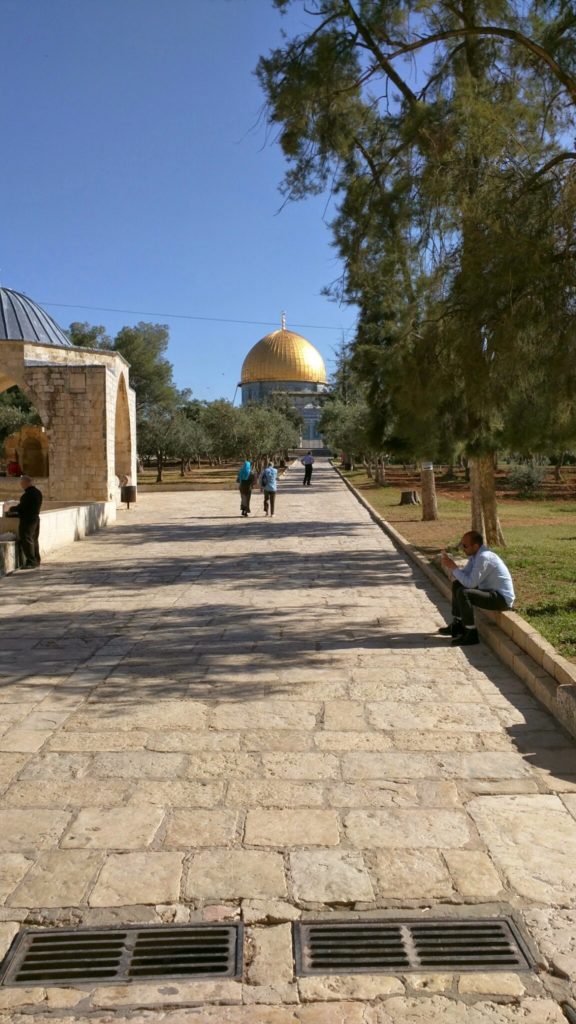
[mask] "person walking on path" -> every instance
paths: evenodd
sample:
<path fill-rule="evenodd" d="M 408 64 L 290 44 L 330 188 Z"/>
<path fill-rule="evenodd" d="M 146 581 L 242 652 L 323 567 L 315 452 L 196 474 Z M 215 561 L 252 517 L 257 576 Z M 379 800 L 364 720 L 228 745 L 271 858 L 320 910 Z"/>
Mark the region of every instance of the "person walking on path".
<path fill-rule="evenodd" d="M 310 486 L 312 476 L 314 460 L 312 454 L 309 450 L 308 452 L 301 460 L 301 462 L 304 467 L 304 471 L 303 486 Z"/>
<path fill-rule="evenodd" d="M 237 476 L 237 481 L 239 485 L 241 505 L 241 515 L 246 518 L 250 513 L 250 505 L 251 495 L 255 477 L 252 471 L 251 462 L 246 460 L 240 469 Z"/>
<path fill-rule="evenodd" d="M 41 562 L 39 547 L 40 513 L 43 497 L 42 492 L 34 486 L 32 478 L 23 474 L 20 479 L 20 484 L 24 492 L 18 504 L 10 508 L 5 515 L 9 517 L 19 517 L 19 528 L 18 535 L 21 552 L 24 563 L 21 568 L 26 569 L 38 568 Z"/>
<path fill-rule="evenodd" d="M 277 471 L 275 467 L 266 462 L 260 475 L 260 487 L 264 494 L 264 514 L 274 516 L 275 512 L 275 502 L 277 487 Z"/>
<path fill-rule="evenodd" d="M 482 535 L 474 530 L 463 535 L 460 543 L 469 560 L 462 569 L 444 550 L 441 555 L 442 566 L 450 571 L 453 580 L 452 587 L 452 611 L 453 619 L 451 624 L 438 630 L 442 636 L 452 636 L 452 646 L 466 646 L 480 643 L 474 619 L 474 607 L 500 611 L 511 608 L 515 600 L 515 596 L 511 574 L 502 559 L 485 545 Z"/>

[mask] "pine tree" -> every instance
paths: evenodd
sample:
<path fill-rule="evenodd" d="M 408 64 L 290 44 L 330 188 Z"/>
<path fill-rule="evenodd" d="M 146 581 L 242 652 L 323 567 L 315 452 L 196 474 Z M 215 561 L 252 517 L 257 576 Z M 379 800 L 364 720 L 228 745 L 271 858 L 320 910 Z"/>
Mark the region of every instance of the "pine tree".
<path fill-rule="evenodd" d="M 279 139 L 290 164 L 282 189 L 292 199 L 330 187 L 338 205 L 333 234 L 345 268 L 339 294 L 361 308 L 356 347 L 359 371 L 366 373 L 373 422 L 398 443 L 431 456 L 460 442 L 473 463 L 475 527 L 484 526 L 489 543 L 502 542 L 495 500 L 493 467 L 495 450 L 517 434 L 518 411 L 526 395 L 537 390 L 540 423 L 548 437 L 573 437 L 573 373 L 563 378 L 559 366 L 574 366 L 573 283 L 574 242 L 571 231 L 575 202 L 569 174 L 575 154 L 564 145 L 567 128 L 573 124 L 576 86 L 571 70 L 574 60 L 574 18 L 564 4 L 498 0 L 425 3 L 414 13 L 413 4 L 383 0 L 314 0 L 314 29 L 260 61 L 258 73 L 267 97 L 269 122 L 280 127 Z M 412 73 L 401 58 L 418 50 L 426 56 Z M 276 0 L 282 10 L 295 0 Z M 550 375 L 550 360 L 558 361 Z"/>

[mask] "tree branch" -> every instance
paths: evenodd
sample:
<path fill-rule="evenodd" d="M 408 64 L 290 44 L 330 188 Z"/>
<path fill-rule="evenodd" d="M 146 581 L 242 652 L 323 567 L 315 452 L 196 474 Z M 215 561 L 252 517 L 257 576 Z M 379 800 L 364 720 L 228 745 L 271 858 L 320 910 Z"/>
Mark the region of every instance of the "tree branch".
<path fill-rule="evenodd" d="M 412 107 L 417 104 L 417 96 L 409 87 L 402 77 L 397 73 L 388 59 L 381 50 L 377 42 L 372 35 L 357 13 L 350 0 L 343 0 L 358 33 L 377 60 L 378 64 L 402 94 Z"/>
<path fill-rule="evenodd" d="M 522 188 L 516 197 L 518 199 L 533 187 L 537 180 L 538 180 L 554 167 L 567 160 L 576 160 L 576 151 L 568 151 L 556 155 L 548 161 L 531 176 Z"/>
<path fill-rule="evenodd" d="M 576 78 L 563 70 L 548 51 L 532 39 L 515 30 L 496 26 L 463 26 L 459 28 L 447 30 L 436 33 L 411 43 L 406 43 L 391 53 L 383 56 L 383 60 L 388 64 L 398 57 L 425 47 L 437 42 L 462 36 L 490 36 L 508 39 L 525 48 L 542 62 L 547 65 L 554 75 L 565 87 L 576 105 Z"/>

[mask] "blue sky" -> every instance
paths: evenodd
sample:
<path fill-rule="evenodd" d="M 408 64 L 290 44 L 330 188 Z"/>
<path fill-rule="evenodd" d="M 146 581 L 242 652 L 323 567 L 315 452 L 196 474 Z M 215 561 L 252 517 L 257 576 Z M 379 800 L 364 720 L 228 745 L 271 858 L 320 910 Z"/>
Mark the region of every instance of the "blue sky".
<path fill-rule="evenodd" d="M 287 326 L 303 334 L 319 348 L 328 364 L 345 333 L 353 328 L 355 310 L 330 303 L 319 292 L 340 274 L 326 221 L 334 213 L 321 197 L 283 208 L 278 188 L 286 166 L 279 147 L 268 140 L 261 116 L 263 98 L 253 72 L 259 56 L 279 44 L 281 29 L 303 27 L 305 15 L 298 10 L 284 19 L 267 0 L 1 0 L 3 101 L 0 109 L 2 206 L 0 282 L 37 300 L 65 328 L 75 319 L 105 325 L 110 333 L 143 319 L 170 325 L 169 356 L 177 383 L 201 398 L 233 397 L 244 356 L 258 339 L 279 325 L 281 310 L 287 310 Z M 130 311 L 115 314 L 97 307 Z"/>

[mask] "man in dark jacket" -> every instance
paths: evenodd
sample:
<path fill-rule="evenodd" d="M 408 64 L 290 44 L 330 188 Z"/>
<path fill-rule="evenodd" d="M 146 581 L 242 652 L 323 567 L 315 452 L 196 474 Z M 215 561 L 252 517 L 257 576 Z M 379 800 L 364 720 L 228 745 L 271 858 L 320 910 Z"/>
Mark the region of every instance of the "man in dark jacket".
<path fill-rule="evenodd" d="M 19 540 L 24 563 L 21 568 L 30 569 L 38 567 L 40 563 L 39 538 L 40 522 L 40 511 L 43 499 L 42 492 L 34 486 L 32 478 L 23 474 L 19 480 L 24 493 L 17 505 L 8 510 L 7 516 L 19 517 Z"/>

